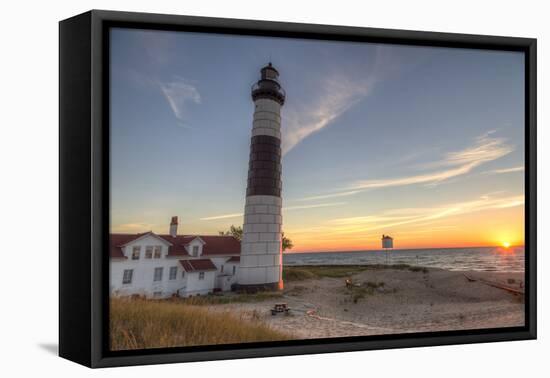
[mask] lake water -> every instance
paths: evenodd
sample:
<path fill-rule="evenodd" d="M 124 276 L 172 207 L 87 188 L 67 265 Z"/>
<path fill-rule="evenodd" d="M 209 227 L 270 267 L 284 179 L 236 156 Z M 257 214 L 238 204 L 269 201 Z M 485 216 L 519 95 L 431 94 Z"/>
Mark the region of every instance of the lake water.
<path fill-rule="evenodd" d="M 418 266 L 431 267 L 457 271 L 488 271 L 511 272 L 524 272 L 525 255 L 523 247 L 511 247 L 507 249 L 499 247 L 481 247 L 475 248 L 421 249 L 399 250 L 393 250 L 387 253 L 383 251 L 326 252 L 314 253 L 284 253 L 283 258 L 284 265 L 290 266 L 295 265 L 351 265 L 374 264 L 406 264 Z"/>

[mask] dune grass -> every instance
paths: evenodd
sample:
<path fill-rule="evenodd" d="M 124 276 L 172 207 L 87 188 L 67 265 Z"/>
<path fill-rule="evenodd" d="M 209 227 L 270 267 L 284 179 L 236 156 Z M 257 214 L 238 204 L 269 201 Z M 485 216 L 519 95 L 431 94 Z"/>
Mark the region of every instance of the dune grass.
<path fill-rule="evenodd" d="M 176 301 L 186 304 L 199 306 L 236 303 L 250 303 L 282 298 L 283 294 L 282 292 L 262 291 L 255 293 L 231 293 L 215 294 L 176 299 Z"/>
<path fill-rule="evenodd" d="M 408 270 L 415 272 L 422 272 L 427 273 L 429 269 L 422 267 L 417 267 L 406 264 L 393 264 L 389 265 L 377 264 L 372 264 L 368 265 L 320 265 L 298 266 L 285 266 L 283 270 L 283 281 L 287 282 L 298 281 L 302 281 L 310 279 L 317 279 L 325 277 L 336 278 L 345 278 L 364 271 L 371 270 L 385 269 Z"/>
<path fill-rule="evenodd" d="M 340 278 L 349 277 L 355 274 L 371 269 L 371 266 L 365 265 L 324 265 L 314 266 L 285 266 L 283 270 L 283 281 L 287 282 L 296 281 L 301 281 L 311 279 L 316 279 L 325 277 L 336 278 Z"/>
<path fill-rule="evenodd" d="M 274 330 L 259 321 L 245 319 L 229 312 L 209 312 L 207 308 L 175 302 L 167 301 L 134 300 L 128 299 L 112 298 L 110 302 L 110 334 L 111 350 L 147 349 L 152 348 L 239 343 L 269 341 L 288 340 L 290 336 Z"/>
<path fill-rule="evenodd" d="M 317 275 L 307 267 L 292 267 L 288 266 L 283 268 L 283 282 L 300 281 L 311 279 L 318 278 L 318 275 Z"/>
<path fill-rule="evenodd" d="M 368 269 L 368 266 L 344 266 L 339 266 L 285 266 L 283 270 L 283 282 L 300 281 L 311 279 L 315 279 L 324 277 L 339 278 L 348 277 L 352 275 Z"/>
<path fill-rule="evenodd" d="M 359 286 L 353 286 L 347 289 L 352 299 L 353 303 L 358 303 L 359 300 L 364 298 L 368 295 L 373 295 L 377 290 L 377 289 L 381 288 L 385 286 L 385 282 L 377 282 L 369 281 L 358 285 Z"/>

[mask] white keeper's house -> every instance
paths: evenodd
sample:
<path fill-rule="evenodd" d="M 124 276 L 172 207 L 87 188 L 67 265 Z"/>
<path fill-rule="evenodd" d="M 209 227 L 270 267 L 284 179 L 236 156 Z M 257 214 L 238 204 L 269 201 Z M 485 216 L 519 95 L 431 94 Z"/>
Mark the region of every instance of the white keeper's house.
<path fill-rule="evenodd" d="M 178 217 L 172 217 L 169 234 L 165 235 L 148 232 L 137 234 L 110 234 L 110 296 L 128 296 L 137 295 L 149 298 L 165 298 L 173 296 L 185 297 L 208 294 L 217 291 L 229 291 L 236 282 L 239 267 L 241 242 L 231 236 L 177 235 Z"/>

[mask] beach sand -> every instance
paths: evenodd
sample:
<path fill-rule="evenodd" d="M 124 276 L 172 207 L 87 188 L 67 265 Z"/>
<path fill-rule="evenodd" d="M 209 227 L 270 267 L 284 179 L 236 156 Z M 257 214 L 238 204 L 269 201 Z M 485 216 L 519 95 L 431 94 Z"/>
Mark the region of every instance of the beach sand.
<path fill-rule="evenodd" d="M 397 269 L 387 268 L 367 269 L 350 276 L 355 287 L 346 289 L 345 278 L 326 277 L 286 282 L 282 297 L 259 302 L 222 304 L 209 306 L 212 311 L 227 311 L 237 314 L 244 320 L 251 318 L 262 321 L 274 329 L 282 331 L 298 339 L 440 331 L 481 329 L 524 326 L 524 299 L 522 295 L 491 286 L 485 282 L 496 283 L 522 291 L 524 275 L 519 273 L 473 272 L 458 272 L 439 269 Z M 281 314 L 272 317 L 270 310 L 275 303 L 287 303 L 291 310 L 288 316 Z M 487 282 L 469 280 L 464 273 L 471 278 Z"/>

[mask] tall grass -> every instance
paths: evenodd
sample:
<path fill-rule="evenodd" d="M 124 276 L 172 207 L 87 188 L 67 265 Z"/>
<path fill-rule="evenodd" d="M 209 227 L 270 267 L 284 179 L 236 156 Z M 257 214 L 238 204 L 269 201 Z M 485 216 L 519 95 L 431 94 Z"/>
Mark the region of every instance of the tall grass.
<path fill-rule="evenodd" d="M 266 341 L 288 340 L 290 336 L 274 330 L 257 320 L 245 319 L 229 312 L 209 312 L 207 308 L 168 301 L 153 301 L 112 298 L 110 302 L 110 334 L 111 350 L 145 349 L 167 347 L 224 344 Z"/>
<path fill-rule="evenodd" d="M 259 291 L 260 292 L 247 294 L 248 293 L 231 293 L 215 294 L 174 299 L 175 301 L 186 304 L 199 306 L 235 303 L 251 303 L 283 298 L 283 292 Z"/>
<path fill-rule="evenodd" d="M 364 271 L 371 270 L 381 270 L 385 269 L 402 270 L 409 270 L 415 272 L 422 272 L 427 273 L 429 272 L 428 268 L 411 266 L 407 264 L 392 264 L 388 265 L 380 264 L 370 264 L 368 265 L 320 265 L 298 266 L 285 266 L 283 270 L 283 281 L 287 282 L 308 280 L 309 279 L 316 279 L 325 277 L 336 278 L 345 278 Z"/>
<path fill-rule="evenodd" d="M 338 266 L 336 265 L 330 266 L 326 265 L 324 266 L 299 266 L 295 267 L 291 266 L 285 266 L 283 270 L 283 281 L 287 282 L 296 281 L 301 281 L 305 280 L 325 277 L 338 278 L 348 277 L 352 275 L 363 271 L 369 269 L 367 265 L 362 266 L 358 265 L 348 266 L 342 265 Z"/>

